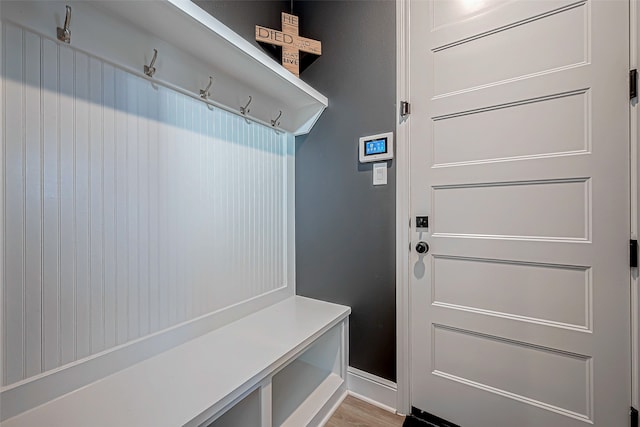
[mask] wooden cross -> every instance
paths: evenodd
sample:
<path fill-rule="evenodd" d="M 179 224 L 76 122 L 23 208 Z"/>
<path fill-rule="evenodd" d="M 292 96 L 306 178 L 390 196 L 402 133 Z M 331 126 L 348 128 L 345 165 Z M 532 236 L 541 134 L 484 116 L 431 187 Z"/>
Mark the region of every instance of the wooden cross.
<path fill-rule="evenodd" d="M 279 31 L 256 25 L 256 41 L 276 45 L 282 47 L 282 65 L 290 72 L 299 77 L 300 55 L 300 51 L 317 55 L 321 55 L 321 42 L 299 36 L 299 22 L 297 16 L 282 12 L 282 31 Z"/>

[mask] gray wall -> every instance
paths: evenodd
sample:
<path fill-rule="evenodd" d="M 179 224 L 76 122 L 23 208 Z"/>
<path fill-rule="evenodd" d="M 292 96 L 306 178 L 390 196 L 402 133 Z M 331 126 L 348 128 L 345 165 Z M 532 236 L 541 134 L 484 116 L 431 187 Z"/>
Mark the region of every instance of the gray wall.
<path fill-rule="evenodd" d="M 309 135 L 296 139 L 296 261 L 298 294 L 351 306 L 353 311 L 350 321 L 350 365 L 392 381 L 396 380 L 395 339 L 395 169 L 392 161 L 389 165 L 387 186 L 372 187 L 372 166 L 358 164 L 357 139 L 366 135 L 395 130 L 396 109 L 395 104 L 395 2 L 391 0 L 345 1 L 294 1 L 293 13 L 300 16 L 300 35 L 323 41 L 323 53 L 300 77 L 329 98 L 329 106 Z M 280 25 L 280 11 L 290 12 L 291 3 L 287 1 L 223 1 L 195 1 L 203 8 L 245 38 L 254 42 L 256 24 L 278 29 Z"/>
<path fill-rule="evenodd" d="M 244 38 L 259 46 L 255 39 L 255 25 L 260 25 L 271 28 L 277 29 L 281 29 L 281 12 L 290 12 L 291 2 L 286 0 L 282 1 L 278 0 L 194 0 L 192 1 Z"/>
<path fill-rule="evenodd" d="M 395 92 L 396 72 L 395 1 L 296 1 L 293 11 L 300 16 L 300 35 L 322 40 L 324 53 L 300 77 L 329 98 L 329 107 L 323 114 L 311 133 L 296 140 L 296 253 L 297 292 L 301 295 L 350 305 L 353 311 L 350 321 L 350 365 L 392 381 L 396 380 L 395 339 L 395 166 L 390 162 L 387 186 L 372 186 L 372 164 L 359 164 L 357 146 L 359 136 L 395 130 Z"/>

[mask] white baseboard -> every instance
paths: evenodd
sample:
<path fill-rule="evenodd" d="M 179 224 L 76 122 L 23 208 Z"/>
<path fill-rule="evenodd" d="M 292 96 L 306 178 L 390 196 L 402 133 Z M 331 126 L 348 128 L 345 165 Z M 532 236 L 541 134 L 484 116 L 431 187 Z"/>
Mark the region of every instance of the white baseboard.
<path fill-rule="evenodd" d="M 390 381 L 352 367 L 348 367 L 347 374 L 347 387 L 350 395 L 360 399 L 389 412 L 396 413 L 397 399 L 397 385 Z"/>

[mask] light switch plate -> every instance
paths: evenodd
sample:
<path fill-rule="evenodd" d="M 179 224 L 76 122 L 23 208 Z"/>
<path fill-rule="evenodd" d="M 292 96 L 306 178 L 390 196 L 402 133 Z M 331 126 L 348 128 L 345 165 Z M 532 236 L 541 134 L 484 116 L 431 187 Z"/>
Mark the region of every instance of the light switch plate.
<path fill-rule="evenodd" d="M 387 165 L 386 161 L 381 163 L 373 163 L 373 186 L 380 185 L 387 185 Z"/>

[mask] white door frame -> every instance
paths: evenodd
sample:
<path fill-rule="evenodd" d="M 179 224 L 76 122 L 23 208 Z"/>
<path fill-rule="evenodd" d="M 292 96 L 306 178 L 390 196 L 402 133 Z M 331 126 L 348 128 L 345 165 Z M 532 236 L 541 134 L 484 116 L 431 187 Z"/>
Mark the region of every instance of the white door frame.
<path fill-rule="evenodd" d="M 410 269 L 409 265 L 410 225 L 410 137 L 409 126 L 410 116 L 405 120 L 400 117 L 399 110 L 401 101 L 409 101 L 410 89 L 410 0 L 396 0 L 396 42 L 397 50 L 396 59 L 397 83 L 396 104 L 398 114 L 396 124 L 396 320 L 397 342 L 397 412 L 403 414 L 410 414 L 411 408 L 410 383 L 411 379 L 410 364 L 411 351 L 410 334 Z M 636 99 L 631 109 L 630 126 L 630 217 L 631 238 L 640 239 L 640 187 L 639 182 L 640 160 L 640 136 L 638 127 L 640 122 L 640 107 Z M 640 276 L 639 268 L 631 273 L 631 364 L 632 385 L 631 396 L 632 405 L 636 408 L 640 407 Z M 639 68 L 640 54 L 640 0 L 630 0 L 630 69 Z"/>
<path fill-rule="evenodd" d="M 397 370 L 397 412 L 404 414 L 411 414 L 410 379 L 410 355 L 411 351 L 410 340 L 410 293 L 409 259 L 410 229 L 409 219 L 410 211 L 410 145 L 409 118 L 405 119 L 401 118 L 399 113 L 401 101 L 409 101 L 410 87 L 409 68 L 410 37 L 409 0 L 396 0 L 396 41 L 397 57 L 396 72 L 397 92 L 396 105 L 397 109 L 396 128 L 396 282 L 396 326 L 397 354 L 396 358 Z"/>
<path fill-rule="evenodd" d="M 640 136 L 638 126 L 640 119 L 640 108 L 637 97 L 632 106 L 630 116 L 630 210 L 631 213 L 630 226 L 632 238 L 636 239 L 640 238 L 639 232 L 640 224 L 640 189 L 638 172 L 640 168 Z M 632 388 L 632 404 L 637 409 L 640 405 L 640 296 L 640 289 L 639 270 L 635 269 L 631 275 L 631 342 L 632 356 L 631 360 Z M 639 65 L 640 51 L 640 6 L 640 0 L 630 0 L 630 69 L 637 69 Z"/>

